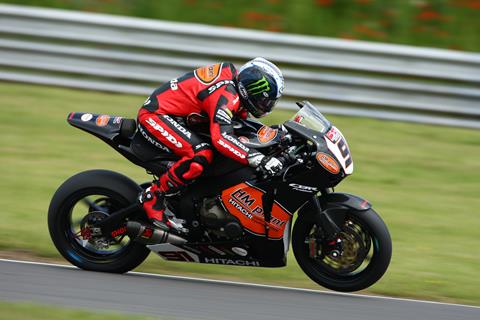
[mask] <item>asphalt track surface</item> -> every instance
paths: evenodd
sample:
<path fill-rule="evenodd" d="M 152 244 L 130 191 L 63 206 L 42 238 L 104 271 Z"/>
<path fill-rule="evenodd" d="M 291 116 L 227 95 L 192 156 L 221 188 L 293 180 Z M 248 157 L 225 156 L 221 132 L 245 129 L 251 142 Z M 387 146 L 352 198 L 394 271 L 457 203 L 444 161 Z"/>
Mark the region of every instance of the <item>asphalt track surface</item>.
<path fill-rule="evenodd" d="M 311 290 L 296 289 L 179 277 L 134 273 L 119 275 L 91 272 L 65 266 L 31 263 L 24 263 L 0 259 L 0 300 L 15 301 L 28 301 L 53 305 L 156 316 L 169 319 L 243 319 L 276 319 L 306 319 L 405 320 L 443 320 L 480 320 L 480 308 L 460 305 L 350 294 L 341 294 Z"/>

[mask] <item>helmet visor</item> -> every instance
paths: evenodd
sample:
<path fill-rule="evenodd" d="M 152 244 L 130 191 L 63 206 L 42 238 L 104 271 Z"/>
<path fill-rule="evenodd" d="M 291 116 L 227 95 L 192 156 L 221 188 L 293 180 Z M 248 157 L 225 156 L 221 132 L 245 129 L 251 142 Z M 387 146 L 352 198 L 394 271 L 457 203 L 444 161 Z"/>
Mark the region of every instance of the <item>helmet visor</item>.
<path fill-rule="evenodd" d="M 260 96 L 255 96 L 251 98 L 252 105 L 253 104 L 256 108 L 256 114 L 252 114 L 257 117 L 261 117 L 266 115 L 272 111 L 278 100 L 277 98 L 272 98 Z"/>

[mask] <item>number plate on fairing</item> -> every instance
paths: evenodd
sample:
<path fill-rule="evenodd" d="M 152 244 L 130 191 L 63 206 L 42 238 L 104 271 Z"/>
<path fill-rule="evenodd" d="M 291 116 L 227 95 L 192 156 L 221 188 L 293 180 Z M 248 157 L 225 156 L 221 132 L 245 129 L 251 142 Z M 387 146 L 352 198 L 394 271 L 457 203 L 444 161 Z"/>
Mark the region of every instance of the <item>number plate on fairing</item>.
<path fill-rule="evenodd" d="M 342 167 L 346 175 L 353 174 L 353 161 L 349 149 L 347 142 L 340 130 L 333 125 L 330 130 L 323 136 L 327 144 L 328 149 L 330 150 Z"/>

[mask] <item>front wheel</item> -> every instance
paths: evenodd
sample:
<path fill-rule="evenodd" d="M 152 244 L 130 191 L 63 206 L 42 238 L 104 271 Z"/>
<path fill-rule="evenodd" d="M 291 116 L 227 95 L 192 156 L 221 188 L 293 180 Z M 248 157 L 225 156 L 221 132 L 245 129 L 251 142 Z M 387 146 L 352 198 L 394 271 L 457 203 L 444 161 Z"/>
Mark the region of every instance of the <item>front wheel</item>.
<path fill-rule="evenodd" d="M 325 287 L 336 291 L 349 292 L 365 289 L 379 280 L 387 270 L 390 262 L 392 250 L 391 239 L 386 225 L 374 210 L 358 211 L 350 209 L 347 213 L 343 222 L 339 226 L 341 230 L 334 239 L 325 239 L 323 229 L 318 226 L 308 216 L 314 212 L 304 212 L 297 220 L 293 229 L 292 242 L 293 251 L 297 261 L 304 272 L 315 282 Z"/>

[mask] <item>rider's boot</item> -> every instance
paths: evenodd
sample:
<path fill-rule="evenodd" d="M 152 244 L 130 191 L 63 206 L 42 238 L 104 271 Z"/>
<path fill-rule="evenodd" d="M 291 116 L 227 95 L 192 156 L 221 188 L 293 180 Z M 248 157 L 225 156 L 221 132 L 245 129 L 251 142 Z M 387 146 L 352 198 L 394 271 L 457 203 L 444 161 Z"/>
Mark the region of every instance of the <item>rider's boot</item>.
<path fill-rule="evenodd" d="M 158 188 L 157 184 L 153 183 L 151 187 L 147 188 L 144 192 L 141 193 L 139 197 L 139 201 L 146 213 L 149 219 L 153 225 L 165 231 L 170 231 L 170 222 L 167 218 L 165 214 L 165 194 Z"/>

